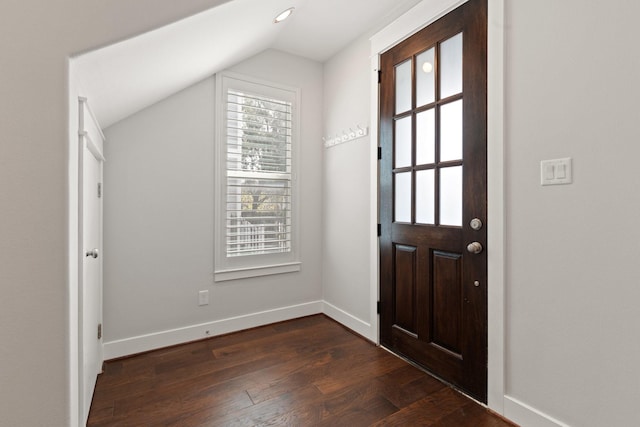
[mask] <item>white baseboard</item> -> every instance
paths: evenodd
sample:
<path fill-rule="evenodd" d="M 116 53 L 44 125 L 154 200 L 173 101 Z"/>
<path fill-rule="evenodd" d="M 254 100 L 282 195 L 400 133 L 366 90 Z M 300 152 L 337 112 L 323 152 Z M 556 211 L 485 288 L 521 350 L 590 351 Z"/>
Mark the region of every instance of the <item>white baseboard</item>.
<path fill-rule="evenodd" d="M 365 322 L 348 313 L 325 301 L 323 303 L 323 313 L 338 322 L 357 333 L 369 340 L 376 343 L 376 335 L 375 331 L 372 331 L 372 327 L 370 323 Z"/>
<path fill-rule="evenodd" d="M 568 425 L 557 420 L 526 404 L 512 397 L 505 395 L 504 398 L 504 416 L 508 419 L 524 427 L 569 427 Z"/>
<path fill-rule="evenodd" d="M 323 313 L 323 301 L 315 301 L 313 302 L 229 318 L 206 323 L 149 334 L 104 343 L 104 359 L 108 360 L 196 340 L 274 323 L 315 314 Z"/>

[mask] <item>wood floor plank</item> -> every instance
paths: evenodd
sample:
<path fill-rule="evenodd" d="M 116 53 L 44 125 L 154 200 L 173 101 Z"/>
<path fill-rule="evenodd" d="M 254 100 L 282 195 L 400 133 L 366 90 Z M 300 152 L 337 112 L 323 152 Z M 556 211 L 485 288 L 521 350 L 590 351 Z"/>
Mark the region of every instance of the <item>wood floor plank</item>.
<path fill-rule="evenodd" d="M 226 426 L 254 426 L 267 423 L 270 420 L 279 417 L 298 408 L 306 402 L 314 402 L 320 400 L 321 394 L 314 386 L 307 386 L 304 389 L 282 395 L 270 400 L 253 405 L 250 407 L 236 411 L 223 413 L 214 409 L 208 407 L 182 418 L 176 422 L 166 424 L 169 426 L 182 426 L 186 425 L 197 426 L 203 425 Z"/>
<path fill-rule="evenodd" d="M 462 427 L 501 427 L 505 425 L 504 421 L 492 414 L 485 408 L 472 402 L 471 402 L 466 405 L 457 409 L 453 412 L 434 424 L 433 427 L 447 427 L 451 426 Z"/>
<path fill-rule="evenodd" d="M 333 371 L 323 379 L 314 383 L 324 394 L 329 393 L 358 383 L 364 379 L 376 377 L 394 370 L 406 363 L 400 359 L 389 354 L 377 354 L 377 348 L 372 346 L 372 352 L 363 353 L 364 357 L 360 358 L 356 355 L 348 360 L 346 366 L 342 369 L 337 369 Z"/>
<path fill-rule="evenodd" d="M 424 373 L 413 366 L 406 365 L 418 376 L 408 381 L 402 381 L 402 377 L 395 377 L 397 371 L 393 371 L 377 379 L 382 384 L 381 391 L 387 399 L 399 408 L 405 407 L 419 400 L 447 387 L 444 383 Z"/>
<path fill-rule="evenodd" d="M 319 425 L 329 427 L 339 427 L 343 426 L 347 427 L 366 426 L 370 425 L 374 422 L 396 412 L 399 409 L 382 396 L 376 395 L 367 400 L 362 401 L 351 405 L 344 411 L 339 414 L 325 417 Z"/>
<path fill-rule="evenodd" d="M 315 402 L 291 410 L 273 418 L 255 425 L 261 427 L 271 427 L 294 426 L 316 426 L 320 425 L 323 419 L 323 410 L 321 402 Z"/>
<path fill-rule="evenodd" d="M 449 387 L 446 387 L 405 407 L 376 423 L 375 426 L 405 426 L 410 425 L 431 426 L 440 421 L 447 416 L 468 403 L 468 399 Z"/>
<path fill-rule="evenodd" d="M 316 315 L 138 355 L 129 358 L 105 362 L 104 372 L 98 379 L 87 426 L 194 426 L 346 426 L 353 427 L 375 425 L 408 426 L 505 427 L 511 425 L 424 372 L 356 335 L 323 315 Z"/>
<path fill-rule="evenodd" d="M 356 387 L 352 387 L 344 388 L 340 391 L 329 394 L 324 401 L 324 418 L 331 420 L 339 420 L 352 413 L 359 413 L 372 407 L 389 409 L 393 406 L 393 410 L 390 410 L 388 415 L 395 412 L 399 409 L 390 403 L 382 393 L 378 383 L 370 381 L 363 381 Z"/>
<path fill-rule="evenodd" d="M 260 402 L 268 399 L 278 394 L 299 388 L 309 384 L 315 383 L 329 377 L 332 373 L 343 369 L 344 363 L 348 362 L 350 367 L 353 362 L 353 355 L 356 355 L 361 348 L 363 343 L 359 342 L 354 342 L 341 345 L 339 349 L 331 348 L 326 351 L 314 354 L 315 355 L 298 359 L 296 364 L 287 364 L 282 371 L 281 375 L 271 381 L 262 381 L 254 387 L 250 387 L 247 391 L 255 402 Z M 293 368 L 286 371 L 286 367 Z"/>

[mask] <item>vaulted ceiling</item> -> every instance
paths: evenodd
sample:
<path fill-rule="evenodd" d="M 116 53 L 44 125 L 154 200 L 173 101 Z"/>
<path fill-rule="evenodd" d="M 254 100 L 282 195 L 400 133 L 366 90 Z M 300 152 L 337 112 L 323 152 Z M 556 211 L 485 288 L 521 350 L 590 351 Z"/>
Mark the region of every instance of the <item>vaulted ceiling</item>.
<path fill-rule="evenodd" d="M 127 40 L 75 57 L 72 63 L 81 85 L 83 94 L 87 97 L 102 127 L 106 127 L 204 78 L 244 60 L 266 49 L 273 48 L 321 62 L 326 61 L 356 38 L 382 28 L 421 0 L 231 0 L 207 11 Z M 295 13 L 287 20 L 278 24 L 273 23 L 275 16 L 289 7 L 295 7 Z"/>

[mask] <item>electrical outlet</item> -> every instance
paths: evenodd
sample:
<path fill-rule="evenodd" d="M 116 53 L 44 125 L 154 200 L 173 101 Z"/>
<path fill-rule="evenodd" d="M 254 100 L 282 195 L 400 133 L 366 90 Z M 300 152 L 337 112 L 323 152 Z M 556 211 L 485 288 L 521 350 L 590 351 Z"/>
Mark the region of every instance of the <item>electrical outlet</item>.
<path fill-rule="evenodd" d="M 201 306 L 208 305 L 209 303 L 209 291 L 207 290 L 201 290 L 203 291 L 199 291 L 198 298 L 198 305 Z"/>

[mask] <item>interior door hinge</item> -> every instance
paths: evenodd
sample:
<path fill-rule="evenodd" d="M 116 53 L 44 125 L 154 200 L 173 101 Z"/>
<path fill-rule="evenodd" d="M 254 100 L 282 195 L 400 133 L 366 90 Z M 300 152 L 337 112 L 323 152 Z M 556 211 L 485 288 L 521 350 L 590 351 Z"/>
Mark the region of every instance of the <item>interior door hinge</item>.
<path fill-rule="evenodd" d="M 100 324 L 102 323 L 98 324 L 97 333 L 97 338 L 100 339 L 102 338 L 102 324 Z"/>
<path fill-rule="evenodd" d="M 98 198 L 101 198 L 102 196 L 102 183 L 98 183 L 97 186 L 97 194 Z"/>
<path fill-rule="evenodd" d="M 381 82 L 381 70 L 379 70 L 377 71 L 378 77 L 378 84 L 382 83 Z"/>
<path fill-rule="evenodd" d="M 377 236 L 380 237 L 381 235 L 381 230 L 382 232 L 381 225 L 382 224 L 377 224 Z"/>
<path fill-rule="evenodd" d="M 378 151 L 377 155 L 379 161 L 380 160 L 382 159 L 382 147 L 378 147 Z"/>
<path fill-rule="evenodd" d="M 376 310 L 377 310 L 377 314 L 381 314 L 382 304 L 381 306 L 381 301 L 377 301 L 377 305 Z"/>

